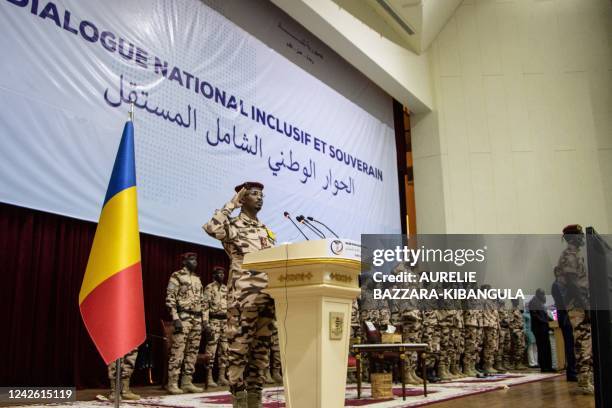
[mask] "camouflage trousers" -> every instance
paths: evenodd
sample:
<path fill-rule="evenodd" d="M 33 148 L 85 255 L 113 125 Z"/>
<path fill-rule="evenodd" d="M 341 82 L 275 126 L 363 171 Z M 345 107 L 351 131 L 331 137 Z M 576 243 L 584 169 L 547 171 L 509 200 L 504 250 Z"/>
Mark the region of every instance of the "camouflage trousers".
<path fill-rule="evenodd" d="M 495 355 L 495 363 L 509 362 L 510 360 L 511 344 L 510 331 L 508 327 L 500 327 L 498 333 L 498 344 L 497 349 L 498 351 Z"/>
<path fill-rule="evenodd" d="M 223 368 L 227 366 L 227 354 L 228 342 L 225 333 L 225 329 L 227 321 L 226 319 L 215 319 L 211 318 L 209 321 L 209 325 L 211 338 L 207 340 L 206 353 L 211 357 L 211 365 L 214 360 L 216 355 L 218 359 L 218 367 Z"/>
<path fill-rule="evenodd" d="M 138 352 L 138 346 L 123 357 L 121 363 L 121 369 L 120 378 L 123 380 L 130 378 L 134 370 Z M 107 369 L 109 378 L 111 382 L 115 382 L 116 370 L 116 365 L 114 361 L 108 365 Z"/>
<path fill-rule="evenodd" d="M 446 323 L 448 322 L 444 322 L 439 325 L 440 350 L 439 359 L 439 363 L 443 365 L 449 366 L 452 358 L 455 354 L 453 338 L 452 340 L 451 335 L 452 326 Z"/>
<path fill-rule="evenodd" d="M 422 335 L 421 333 L 422 327 L 422 322 L 420 318 L 414 318 L 408 319 L 404 318 L 402 326 L 402 338 L 405 343 L 420 343 Z M 417 352 L 409 352 L 405 354 L 407 354 L 408 358 L 406 362 L 407 369 L 417 369 L 417 358 L 418 360 Z"/>
<path fill-rule="evenodd" d="M 524 332 L 522 327 L 511 327 L 510 330 L 511 347 L 510 356 L 510 362 L 517 364 L 523 362 L 525 351 L 525 337 Z"/>
<path fill-rule="evenodd" d="M 226 332 L 228 341 L 228 351 L 227 355 L 228 365 L 227 373 L 231 392 L 235 393 L 242 390 L 261 390 L 265 382 L 265 371 L 269 366 L 269 356 L 271 344 L 271 337 L 275 329 L 275 311 L 273 299 L 261 291 L 265 284 L 266 279 L 262 272 L 238 270 L 234 269 L 232 275 L 232 282 L 228 296 L 228 319 Z"/>
<path fill-rule="evenodd" d="M 440 352 L 440 330 L 435 311 L 423 311 L 423 319 L 422 342 L 427 343 L 429 347 L 428 352 L 426 355 L 425 363 L 428 368 L 434 368 Z"/>
<path fill-rule="evenodd" d="M 482 352 L 482 359 L 484 365 L 493 365 L 495 358 L 495 354 L 498 348 L 498 327 L 483 327 Z"/>
<path fill-rule="evenodd" d="M 380 310 L 362 310 L 360 314 L 360 318 L 362 322 L 365 321 L 369 321 L 373 323 L 379 330 L 381 326 L 390 324 L 391 319 L 391 315 L 389 309 L 382 309 Z"/>
<path fill-rule="evenodd" d="M 270 365 L 272 369 L 281 369 L 280 346 L 278 332 L 276 322 L 274 322 L 274 329 L 271 338 L 270 361 Z"/>
<path fill-rule="evenodd" d="M 584 310 L 576 309 L 568 311 L 569 319 L 573 328 L 575 356 L 576 360 L 576 371 L 579 377 L 579 383 L 581 378 L 586 376 L 590 382 L 593 368 L 592 355 L 591 330 L 591 323 L 586 318 Z"/>
<path fill-rule="evenodd" d="M 451 329 L 451 338 L 453 343 L 454 349 L 454 353 L 451 357 L 450 365 L 460 365 L 461 360 L 461 356 L 464 352 L 465 344 L 464 329 L 455 325 Z"/>
<path fill-rule="evenodd" d="M 478 358 L 480 354 L 482 341 L 483 330 L 481 327 L 469 325 L 466 325 L 464 329 L 464 335 L 465 339 L 464 344 L 464 350 L 463 365 L 465 366 L 470 364 L 474 364 L 478 363 Z"/>
<path fill-rule="evenodd" d="M 174 332 L 172 338 L 172 345 L 168 365 L 168 383 L 176 383 L 180 374 L 192 377 L 195 370 L 195 364 L 199 350 L 202 330 L 202 320 L 201 315 L 193 315 L 182 313 L 179 315 L 182 325 L 182 330 Z"/>

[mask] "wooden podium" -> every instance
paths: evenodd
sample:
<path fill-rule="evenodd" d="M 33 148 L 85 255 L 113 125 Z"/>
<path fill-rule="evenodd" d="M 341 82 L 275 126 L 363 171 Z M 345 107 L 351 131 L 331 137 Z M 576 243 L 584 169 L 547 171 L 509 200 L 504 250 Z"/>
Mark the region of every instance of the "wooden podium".
<path fill-rule="evenodd" d="M 269 285 L 265 291 L 271 295 L 275 302 L 277 323 L 279 336 L 286 406 L 290 408 L 327 408 L 344 407 L 352 300 L 360 294 L 358 278 L 360 271 L 361 246 L 357 242 L 344 239 L 321 239 L 282 245 L 246 255 L 242 268 L 267 272 L 269 277 Z"/>

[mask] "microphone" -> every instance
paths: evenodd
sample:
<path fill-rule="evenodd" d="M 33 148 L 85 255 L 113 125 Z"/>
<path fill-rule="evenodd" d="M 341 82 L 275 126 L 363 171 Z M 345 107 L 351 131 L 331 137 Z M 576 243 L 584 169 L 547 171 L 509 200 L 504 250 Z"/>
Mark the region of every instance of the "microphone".
<path fill-rule="evenodd" d="M 322 238 L 326 238 L 324 234 L 317 228 L 305 219 L 307 218 L 302 215 L 301 215 L 297 217 L 296 216 L 296 220 L 309 228 L 316 234 L 320 237 Z"/>
<path fill-rule="evenodd" d="M 304 237 L 306 240 L 310 240 L 309 239 L 306 235 L 299 227 L 291 218 L 289 213 L 286 210 L 283 215 L 285 215 L 283 216 L 291 221 L 291 222 L 298 230 Z"/>
<path fill-rule="evenodd" d="M 339 236 L 330 228 L 325 224 L 324 223 L 317 220 L 310 216 L 307 216 L 309 217 L 305 217 L 310 221 L 312 221 L 324 226 L 327 230 L 333 234 L 336 238 L 339 238 Z"/>

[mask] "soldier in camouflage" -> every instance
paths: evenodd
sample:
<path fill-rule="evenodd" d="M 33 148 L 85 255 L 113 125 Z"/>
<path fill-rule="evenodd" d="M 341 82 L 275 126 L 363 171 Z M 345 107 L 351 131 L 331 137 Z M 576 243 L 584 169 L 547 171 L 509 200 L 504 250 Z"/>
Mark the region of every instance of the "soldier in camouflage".
<path fill-rule="evenodd" d="M 478 374 L 476 370 L 476 366 L 481 350 L 483 331 L 483 312 L 481 302 L 477 300 L 469 300 L 463 313 L 465 342 L 464 345 L 464 353 L 463 362 L 464 372 L 467 376 L 474 377 Z"/>
<path fill-rule="evenodd" d="M 497 301 L 490 299 L 484 301 L 483 316 L 483 368 L 484 374 L 495 374 L 499 372 L 493 367 L 495 355 L 498 349 L 499 318 Z M 492 289 L 490 285 L 486 284 L 481 286 L 481 289 L 486 290 Z"/>
<path fill-rule="evenodd" d="M 525 351 L 524 321 L 522 312 L 519 308 L 519 303 L 518 299 L 512 299 L 512 310 L 509 310 L 510 314 L 509 326 L 511 342 L 510 363 L 510 369 L 523 370 L 527 368 L 523 363 Z"/>
<path fill-rule="evenodd" d="M 166 305 L 173 320 L 174 330 L 168 365 L 168 382 L 166 388 L 171 394 L 181 394 L 185 392 L 203 392 L 202 388 L 195 386 L 192 382 L 192 377 L 195 370 L 195 364 L 199 350 L 202 331 L 206 321 L 204 316 L 205 312 L 203 308 L 203 288 L 200 278 L 196 273 L 197 263 L 197 254 L 189 252 L 182 255 L 183 268 L 171 275 L 167 288 Z M 182 370 L 181 388 L 178 387 L 178 378 Z"/>
<path fill-rule="evenodd" d="M 509 325 L 510 313 L 505 307 L 505 302 L 502 300 L 498 300 L 498 316 L 499 320 L 498 339 L 498 351 L 495 355 L 495 363 L 494 367 L 498 372 L 503 373 L 507 372 L 508 368 L 510 365 L 510 349 L 511 345 Z"/>
<path fill-rule="evenodd" d="M 454 343 L 451 337 L 451 333 L 453 326 L 455 323 L 455 315 L 454 310 L 446 309 L 449 305 L 445 304 L 438 310 L 436 310 L 439 330 L 440 342 L 440 350 L 437 374 L 441 380 L 450 380 L 456 378 L 449 371 L 451 360 L 455 354 Z"/>
<path fill-rule="evenodd" d="M 395 302 L 397 311 L 400 317 L 399 322 L 402 328 L 402 340 L 406 343 L 421 343 L 422 333 L 422 316 L 417 299 L 408 299 Z M 404 376 L 406 383 L 411 384 L 418 384 L 423 381 L 416 375 L 418 357 L 417 352 L 409 352 L 407 355 L 407 360 L 405 365 Z M 405 272 L 411 272 L 418 274 L 417 270 L 404 263 L 400 263 L 394 268 L 393 273 L 399 276 Z M 416 282 L 404 282 L 397 285 L 402 289 L 418 289 L 420 283 Z"/>
<path fill-rule="evenodd" d="M 221 241 L 224 248 L 230 259 L 230 273 L 228 281 L 229 292 L 228 301 L 228 321 L 226 331 L 228 342 L 228 368 L 227 372 L 232 396 L 233 407 L 260 407 L 262 403 L 262 390 L 265 379 L 265 371 L 269 365 L 269 352 L 271 344 L 271 337 L 274 331 L 275 309 L 273 299 L 262 291 L 268 284 L 267 273 L 242 269 L 243 257 L 249 253 L 272 247 L 275 242 L 275 235 L 256 217 L 263 205 L 263 184 L 255 182 L 247 182 L 235 187 L 236 194 L 231 200 L 213 214 L 212 219 L 202 227 L 209 235 Z M 231 217 L 232 212 L 241 207 L 240 215 Z"/>
<path fill-rule="evenodd" d="M 225 333 L 225 329 L 227 321 L 227 301 L 228 291 L 227 287 L 223 282 L 225 274 L 225 268 L 216 265 L 213 269 L 213 282 L 207 285 L 204 291 L 204 308 L 209 327 L 209 336 L 206 347 L 206 352 L 214 363 L 215 356 L 218 356 L 218 383 L 214 383 L 212 372 L 212 363 L 208 371 L 208 384 L 213 387 L 220 385 L 227 385 L 226 375 L 227 357 L 227 339 Z"/>
<path fill-rule="evenodd" d="M 121 380 L 121 398 L 128 400 L 139 400 L 140 396 L 131 391 L 129 385 L 131 376 L 134 370 L 138 352 L 138 347 L 132 350 L 122 358 L 120 378 Z M 107 366 L 109 380 L 111 385 L 111 391 L 109 399 L 114 401 L 115 393 L 116 367 L 115 360 Z"/>
<path fill-rule="evenodd" d="M 559 276 L 565 284 L 565 291 L 564 302 L 567 306 L 569 319 L 573 329 L 578 383 L 578 390 L 585 394 L 594 394 L 593 379 L 591 333 L 591 325 L 588 311 L 590 306 L 588 291 L 588 278 L 581 249 L 584 244 L 584 237 L 581 225 L 567 225 L 563 230 L 563 238 L 567 243 L 567 247 L 562 253 L 558 262 Z"/>
<path fill-rule="evenodd" d="M 461 367 L 461 357 L 464 351 L 465 344 L 464 329 L 464 324 L 463 309 L 457 309 L 453 310 L 454 314 L 454 323 L 451 328 L 451 338 L 453 343 L 454 353 L 451 357 L 450 366 L 449 370 L 451 375 L 455 376 L 457 378 L 466 377 Z"/>

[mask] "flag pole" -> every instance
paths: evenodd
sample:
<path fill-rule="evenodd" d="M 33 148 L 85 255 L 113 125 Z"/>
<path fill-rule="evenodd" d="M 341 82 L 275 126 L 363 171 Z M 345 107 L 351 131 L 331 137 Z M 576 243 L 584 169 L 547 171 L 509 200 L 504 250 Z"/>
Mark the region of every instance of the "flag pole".
<path fill-rule="evenodd" d="M 122 392 L 121 387 L 121 380 L 120 382 L 121 374 L 121 364 L 122 360 L 123 359 L 119 358 L 115 360 L 115 366 L 116 370 L 115 377 L 115 384 L 114 407 L 118 408 L 120 404 L 121 392 Z"/>

